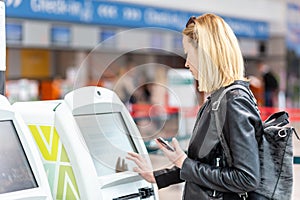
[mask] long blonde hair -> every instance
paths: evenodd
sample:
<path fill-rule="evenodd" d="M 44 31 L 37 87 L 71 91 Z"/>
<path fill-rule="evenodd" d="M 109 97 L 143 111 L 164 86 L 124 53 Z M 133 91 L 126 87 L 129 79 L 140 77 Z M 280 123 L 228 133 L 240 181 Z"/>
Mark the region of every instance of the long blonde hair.
<path fill-rule="evenodd" d="M 244 63 L 241 51 L 236 37 L 229 25 L 219 16 L 212 14 L 205 14 L 196 18 L 183 30 L 183 34 L 191 38 L 191 42 L 197 42 L 199 64 L 198 67 L 198 73 L 199 91 L 210 92 L 230 84 L 236 80 L 245 80 L 244 73 Z"/>

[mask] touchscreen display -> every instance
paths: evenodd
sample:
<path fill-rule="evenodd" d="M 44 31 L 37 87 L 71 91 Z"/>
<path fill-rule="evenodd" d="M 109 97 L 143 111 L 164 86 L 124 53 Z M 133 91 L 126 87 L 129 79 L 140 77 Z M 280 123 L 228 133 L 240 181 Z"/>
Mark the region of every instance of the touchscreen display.
<path fill-rule="evenodd" d="M 102 176 L 124 171 L 132 170 L 133 164 L 132 162 L 125 159 L 127 152 L 132 151 L 136 152 L 136 149 L 133 143 L 131 136 L 125 123 L 120 112 L 116 112 L 114 113 L 107 113 L 91 115 L 83 115 L 75 116 L 75 119 L 78 125 L 88 147 L 89 151 L 92 156 L 97 172 L 98 176 Z"/>
<path fill-rule="evenodd" d="M 11 120 L 4 121 L 0 121 L 0 193 L 6 193 L 11 192 L 33 188 L 38 187 L 37 183 L 34 176 L 28 161 L 21 143 L 18 136 L 15 128 Z"/>

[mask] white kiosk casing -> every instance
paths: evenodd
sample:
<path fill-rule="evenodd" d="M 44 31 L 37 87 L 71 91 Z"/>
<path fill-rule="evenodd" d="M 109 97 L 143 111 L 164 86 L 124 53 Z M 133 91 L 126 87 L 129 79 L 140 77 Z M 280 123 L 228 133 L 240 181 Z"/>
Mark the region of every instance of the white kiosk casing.
<path fill-rule="evenodd" d="M 50 189 L 39 153 L 31 134 L 28 128 L 21 117 L 12 107 L 6 97 L 0 95 L 0 200 L 52 200 Z"/>
<path fill-rule="evenodd" d="M 56 131 L 69 160 L 69 164 L 74 174 L 74 178 L 73 182 L 78 189 L 78 199 L 120 199 L 158 199 L 158 195 L 156 185 L 148 183 L 132 170 L 135 165 L 133 162 L 125 159 L 128 151 L 134 151 L 145 156 L 150 163 L 148 153 L 137 127 L 127 109 L 114 92 L 104 88 L 91 86 L 74 90 L 65 96 L 64 100 L 52 101 L 24 102 L 18 102 L 13 105 L 21 112 L 29 126 L 49 125 Z M 31 112 L 33 108 L 38 112 Z M 34 128 L 30 129 L 34 132 Z"/>

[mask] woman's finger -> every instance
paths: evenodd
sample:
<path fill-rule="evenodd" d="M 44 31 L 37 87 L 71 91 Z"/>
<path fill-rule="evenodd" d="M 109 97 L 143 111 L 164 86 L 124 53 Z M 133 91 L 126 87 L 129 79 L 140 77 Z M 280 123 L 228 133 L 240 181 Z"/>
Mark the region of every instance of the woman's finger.
<path fill-rule="evenodd" d="M 139 167 L 142 167 L 143 166 L 143 162 L 138 158 L 136 157 L 126 156 L 127 159 L 131 160 L 136 163 Z"/>
<path fill-rule="evenodd" d="M 163 152 L 167 152 L 168 154 L 168 151 L 171 151 L 169 150 L 165 147 L 158 141 L 157 140 L 156 138 L 155 141 L 158 146 Z"/>
<path fill-rule="evenodd" d="M 133 157 L 140 157 L 140 155 L 134 152 L 128 152 L 126 153 Z"/>
<path fill-rule="evenodd" d="M 155 141 L 158 147 L 158 148 L 163 149 L 164 146 L 159 142 L 158 143 L 157 139 L 153 140 Z"/>
<path fill-rule="evenodd" d="M 172 138 L 172 145 L 174 146 L 175 150 L 178 149 L 180 149 L 180 146 L 178 140 L 176 138 Z"/>
<path fill-rule="evenodd" d="M 136 158 L 141 162 L 145 162 L 145 161 L 144 157 L 137 153 L 133 152 L 128 152 L 128 156 L 129 155 L 135 158 Z"/>
<path fill-rule="evenodd" d="M 128 152 L 126 159 L 128 159 L 134 162 L 137 166 L 133 168 L 133 171 L 137 173 L 141 176 L 147 181 L 151 183 L 155 183 L 156 181 L 154 177 L 153 172 L 151 168 L 151 165 L 149 165 L 146 159 L 142 156 L 134 152 Z"/>
<path fill-rule="evenodd" d="M 138 154 L 133 154 L 135 156 L 130 156 L 133 155 L 128 153 L 129 154 L 125 157 L 130 160 L 131 160 L 136 163 L 137 166 L 142 169 L 147 168 L 146 164 L 147 164 L 146 160 L 141 156 Z"/>
<path fill-rule="evenodd" d="M 139 167 L 135 167 L 134 166 L 133 171 L 140 174 L 142 171 Z"/>

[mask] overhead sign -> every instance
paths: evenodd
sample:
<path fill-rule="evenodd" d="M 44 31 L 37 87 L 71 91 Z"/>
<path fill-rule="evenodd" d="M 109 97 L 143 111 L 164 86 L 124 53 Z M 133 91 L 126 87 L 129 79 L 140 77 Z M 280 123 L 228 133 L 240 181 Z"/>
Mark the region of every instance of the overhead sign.
<path fill-rule="evenodd" d="M 88 0 L 12 0 L 8 0 L 6 5 L 7 9 L 6 15 L 9 17 L 26 18 L 52 20 L 63 21 L 78 23 L 83 23 L 107 25 L 130 27 L 151 27 L 164 28 L 178 31 L 182 31 L 187 20 L 193 15 L 199 15 L 202 13 L 193 13 L 184 11 L 145 6 L 116 2 Z M 269 36 L 269 31 L 268 22 L 247 20 L 226 17 L 225 19 L 233 28 L 237 36 L 242 37 L 247 37 L 263 39 L 267 39 Z"/>
<path fill-rule="evenodd" d="M 6 6 L 11 7 L 9 6 L 16 7 L 20 6 L 20 5 L 22 2 L 22 0 L 6 0 Z"/>
<path fill-rule="evenodd" d="M 233 30 L 238 37 L 252 38 L 261 39 L 263 40 L 268 38 L 269 36 L 269 24 L 265 22 L 248 20 L 244 19 L 240 19 L 227 17 L 223 17 L 224 19 L 229 25 Z"/>

